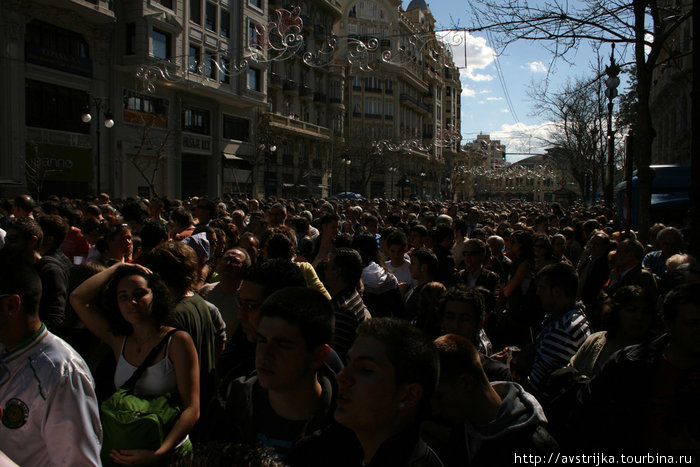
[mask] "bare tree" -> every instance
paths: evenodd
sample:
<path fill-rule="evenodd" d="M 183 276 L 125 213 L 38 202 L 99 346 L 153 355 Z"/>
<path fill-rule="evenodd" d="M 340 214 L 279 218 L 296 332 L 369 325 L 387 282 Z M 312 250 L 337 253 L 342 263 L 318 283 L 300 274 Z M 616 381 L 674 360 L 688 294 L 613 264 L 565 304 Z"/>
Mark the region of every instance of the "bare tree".
<path fill-rule="evenodd" d="M 585 42 L 608 42 L 633 49 L 636 71 L 638 100 L 637 129 L 635 140 L 635 154 L 640 182 L 639 203 L 639 232 L 645 241 L 650 224 L 651 186 L 651 149 L 654 132 L 649 105 L 653 71 L 666 55 L 673 57 L 674 53 L 668 46 L 669 38 L 692 14 L 692 2 L 678 4 L 661 0 L 582 0 L 578 2 L 569 2 L 565 0 L 547 0 L 534 4 L 524 0 L 474 0 L 471 4 L 478 23 L 474 29 L 492 31 L 498 33 L 496 46 L 502 49 L 514 42 L 522 40 L 543 42 L 552 55 L 553 62 L 559 59 L 570 60 L 572 54 Z"/>
<path fill-rule="evenodd" d="M 49 174 L 56 171 L 47 167 L 39 154 L 38 144 L 33 142 L 30 144 L 32 148 L 32 154 L 27 154 L 25 161 L 25 173 L 27 184 L 30 190 L 34 195 L 36 200 L 40 202 L 44 182 Z"/>
<path fill-rule="evenodd" d="M 139 122 L 142 125 L 139 130 L 138 138 L 134 145 L 135 153 L 128 154 L 127 158 L 143 179 L 147 184 L 153 197 L 160 197 L 156 186 L 156 177 L 163 162 L 167 157 L 167 148 L 171 132 L 170 128 L 164 128 L 157 115 L 151 114 L 138 113 Z"/>

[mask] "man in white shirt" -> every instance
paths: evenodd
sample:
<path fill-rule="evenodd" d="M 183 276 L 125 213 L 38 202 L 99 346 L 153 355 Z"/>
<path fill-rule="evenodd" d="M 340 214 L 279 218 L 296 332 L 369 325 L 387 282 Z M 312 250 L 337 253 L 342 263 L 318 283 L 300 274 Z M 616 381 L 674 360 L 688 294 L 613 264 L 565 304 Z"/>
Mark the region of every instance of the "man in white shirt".
<path fill-rule="evenodd" d="M 68 344 L 48 331 L 45 325 L 40 321 L 38 312 L 41 293 L 41 281 L 31 265 L 12 259 L 5 250 L 0 256 L 0 451 L 19 465 L 43 466 L 47 465 L 87 466 L 100 465 L 102 433 L 93 379 L 85 362 Z"/>

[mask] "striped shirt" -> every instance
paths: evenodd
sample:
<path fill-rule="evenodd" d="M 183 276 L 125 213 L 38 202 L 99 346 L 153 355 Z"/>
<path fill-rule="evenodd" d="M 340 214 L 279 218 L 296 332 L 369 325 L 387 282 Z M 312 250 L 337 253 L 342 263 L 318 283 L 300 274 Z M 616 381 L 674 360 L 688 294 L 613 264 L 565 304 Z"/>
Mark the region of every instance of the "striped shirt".
<path fill-rule="evenodd" d="M 537 392 L 542 391 L 542 385 L 553 372 L 567 365 L 571 358 L 591 333 L 588 321 L 584 312 L 583 306 L 580 302 L 577 307 L 560 314 L 547 316 L 542 330 L 538 335 L 535 342 L 535 352 L 533 364 L 527 379 L 528 386 Z"/>
<path fill-rule="evenodd" d="M 335 344 L 333 348 L 344 361 L 347 352 L 355 340 L 357 326 L 371 317 L 361 297 L 355 288 L 347 289 L 336 296 L 332 302 L 332 306 L 335 314 Z"/>

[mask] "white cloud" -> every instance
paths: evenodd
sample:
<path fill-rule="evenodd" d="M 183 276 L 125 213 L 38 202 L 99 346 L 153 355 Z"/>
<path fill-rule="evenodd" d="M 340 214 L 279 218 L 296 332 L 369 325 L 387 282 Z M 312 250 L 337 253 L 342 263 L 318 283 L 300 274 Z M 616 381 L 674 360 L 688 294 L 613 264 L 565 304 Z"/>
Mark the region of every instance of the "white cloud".
<path fill-rule="evenodd" d="M 544 142 L 548 137 L 552 129 L 554 122 L 545 122 L 539 124 L 527 125 L 522 123 L 514 124 L 503 124 L 500 130 L 490 133 L 492 139 L 500 140 L 506 147 L 506 153 L 509 161 L 515 161 L 527 157 L 528 154 L 540 154 L 545 152 L 545 148 L 550 146 Z"/>
<path fill-rule="evenodd" d="M 490 81 L 494 79 L 494 75 L 479 73 L 476 70 L 483 70 L 493 63 L 495 55 L 494 49 L 487 45 L 486 39 L 481 37 L 477 37 L 463 31 L 448 30 L 435 33 L 452 51 L 452 57 L 456 67 L 460 68 L 460 75 L 462 79 L 468 79 L 474 81 Z M 465 58 L 465 48 L 466 50 L 466 61 Z"/>
<path fill-rule="evenodd" d="M 462 86 L 462 91 L 461 95 L 465 97 L 473 97 L 477 94 L 476 90 L 471 88 L 467 85 L 463 83 Z"/>
<path fill-rule="evenodd" d="M 548 70 L 546 66 L 544 65 L 542 61 L 533 61 L 525 64 L 522 68 L 527 69 L 534 73 L 546 73 Z"/>
<path fill-rule="evenodd" d="M 501 109 L 501 113 L 510 113 L 510 110 L 506 108 L 502 108 L 504 109 Z"/>
<path fill-rule="evenodd" d="M 486 97 L 486 101 L 499 101 L 503 100 L 503 97 Z"/>

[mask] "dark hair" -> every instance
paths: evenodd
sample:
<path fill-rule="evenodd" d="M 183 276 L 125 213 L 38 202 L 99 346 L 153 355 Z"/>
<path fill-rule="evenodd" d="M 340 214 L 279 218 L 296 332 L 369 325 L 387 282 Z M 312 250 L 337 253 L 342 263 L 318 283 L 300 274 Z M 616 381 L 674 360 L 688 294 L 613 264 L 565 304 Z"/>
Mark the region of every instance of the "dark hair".
<path fill-rule="evenodd" d="M 106 312 L 106 317 L 109 323 L 110 328 L 115 335 L 130 335 L 133 331 L 132 325 L 124 319 L 119 309 L 117 295 L 119 282 L 126 277 L 135 276 L 140 276 L 145 278 L 147 285 L 151 290 L 153 297 L 151 309 L 152 317 L 157 325 L 161 325 L 172 324 L 172 314 L 173 306 L 170 294 L 166 285 L 159 275 L 154 273 L 148 274 L 143 268 L 125 265 L 117 268 L 111 278 L 103 297 L 103 305 Z"/>
<path fill-rule="evenodd" d="M 427 236 L 428 235 L 428 231 L 426 227 L 424 225 L 420 224 L 416 224 L 412 226 L 411 226 L 409 230 L 410 233 L 415 232 L 416 232 L 423 237 Z"/>
<path fill-rule="evenodd" d="M 96 244 L 97 249 L 103 254 L 109 248 L 108 244 L 120 235 L 125 231 L 130 231 L 130 230 L 127 224 L 117 223 L 112 223 L 105 225 L 103 224 L 102 236 L 98 240 Z"/>
<path fill-rule="evenodd" d="M 411 262 L 417 260 L 421 266 L 425 264 L 428 268 L 428 273 L 429 277 L 433 278 L 437 278 L 439 274 L 439 270 L 438 261 L 436 255 L 431 251 L 425 248 L 418 248 L 410 252 Z"/>
<path fill-rule="evenodd" d="M 320 224 L 322 225 L 326 225 L 332 222 L 336 221 L 340 221 L 340 217 L 335 213 L 326 213 L 321 216 L 320 220 Z"/>
<path fill-rule="evenodd" d="M 276 258 L 261 262 L 257 262 L 244 272 L 243 280 L 250 281 L 263 287 L 262 295 L 266 297 L 278 290 L 287 287 L 305 287 L 306 283 L 302 274 L 298 266 L 287 259 L 280 258 Z"/>
<path fill-rule="evenodd" d="M 57 248 L 62 244 L 67 234 L 69 226 L 63 218 L 59 215 L 43 215 L 37 219 L 45 238 L 51 236 L 54 240 L 54 247 Z"/>
<path fill-rule="evenodd" d="M 296 246 L 296 236 L 294 232 L 291 228 L 284 226 L 278 226 L 265 232 L 261 241 L 263 246 L 266 250 L 268 259 L 281 258 L 292 260 Z"/>
<path fill-rule="evenodd" d="M 538 281 L 546 278 L 548 284 L 552 287 L 557 287 L 563 291 L 566 296 L 572 299 L 576 298 L 578 287 L 578 276 L 576 271 L 573 266 L 563 262 L 556 262 L 556 263 L 545 265 L 536 276 Z"/>
<path fill-rule="evenodd" d="M 408 243 L 405 233 L 399 230 L 395 230 L 387 236 L 387 246 L 398 245 L 405 248 Z"/>
<path fill-rule="evenodd" d="M 24 240 L 28 240 L 33 236 L 37 237 L 37 241 L 35 246 L 35 250 L 39 250 L 43 243 L 43 230 L 37 221 L 29 217 L 23 217 L 17 219 L 6 228 L 9 230 L 16 230 Z"/>
<path fill-rule="evenodd" d="M 358 282 L 361 277 L 363 266 L 362 259 L 359 253 L 354 249 L 345 247 L 341 247 L 332 251 L 330 257 L 330 264 L 340 268 L 340 274 L 343 281 L 349 284 L 354 284 Z"/>
<path fill-rule="evenodd" d="M 522 262 L 528 262 L 532 263 L 534 260 L 533 235 L 529 231 L 523 230 L 520 230 L 513 232 L 512 236 L 520 245 L 520 251 L 517 260 L 513 260 L 513 270 L 516 270 L 518 265 Z"/>
<path fill-rule="evenodd" d="M 191 213 L 187 209 L 183 207 L 179 207 L 175 209 L 170 213 L 170 220 L 182 226 L 186 226 L 187 227 L 193 224 L 194 220 Z"/>
<path fill-rule="evenodd" d="M 684 284 L 674 288 L 667 294 L 663 304 L 663 315 L 666 321 L 670 324 L 674 323 L 678 314 L 678 309 L 680 305 L 693 304 L 691 305 L 700 306 L 700 288 L 695 284 Z"/>
<path fill-rule="evenodd" d="M 478 321 L 481 322 L 485 319 L 486 313 L 486 309 L 485 298 L 482 291 L 476 287 L 470 287 L 463 284 L 458 284 L 447 289 L 446 293 L 443 297 L 440 303 L 440 314 L 444 316 L 445 307 L 448 301 L 462 302 L 471 305 L 476 313 Z"/>
<path fill-rule="evenodd" d="M 20 254 L 7 249 L 2 249 L 0 252 L 0 293 L 7 294 L 16 294 L 20 296 L 22 304 L 23 313 L 30 316 L 37 316 L 39 312 L 39 306 L 42 294 L 42 284 L 37 272 L 31 264 Z"/>
<path fill-rule="evenodd" d="M 189 246 L 181 242 L 164 242 L 157 246 L 150 252 L 144 256 L 144 265 L 160 275 L 176 296 L 175 299 L 179 299 L 187 293 L 198 279 L 199 269 L 199 265 L 197 256 L 194 250 Z"/>
<path fill-rule="evenodd" d="M 426 416 L 429 412 L 431 399 L 437 384 L 439 368 L 438 355 L 435 347 L 428 337 L 416 327 L 405 321 L 393 318 L 374 318 L 361 323 L 357 329 L 357 337 L 369 337 L 375 339 L 383 344 L 386 357 L 395 370 L 396 384 L 401 385 L 409 383 L 417 383 L 421 385 L 423 392 L 419 406 L 419 418 Z"/>
<path fill-rule="evenodd" d="M 272 293 L 264 302 L 260 309 L 260 317 L 277 317 L 298 328 L 310 351 L 322 344 L 331 344 L 333 337 L 334 313 L 329 300 L 324 295 L 317 291 L 306 287 L 287 287 Z"/>
<path fill-rule="evenodd" d="M 148 219 L 143 224 L 141 231 L 142 248 L 147 251 L 152 249 L 159 244 L 168 240 L 169 236 L 166 226 L 163 222 L 153 219 Z"/>
<path fill-rule="evenodd" d="M 434 242 L 437 244 L 441 242 L 446 238 L 450 238 L 454 239 L 454 231 L 452 227 L 445 225 L 441 225 L 436 227 L 434 231 Z"/>
<path fill-rule="evenodd" d="M 450 334 L 439 337 L 434 343 L 439 356 L 440 366 L 440 378 L 448 382 L 455 382 L 459 375 L 464 374 L 470 374 L 482 387 L 489 384 L 488 379 L 484 372 L 478 352 L 470 340 L 464 337 L 454 334 Z"/>
<path fill-rule="evenodd" d="M 640 262 L 644 259 L 644 248 L 642 244 L 637 240 L 631 239 L 627 239 L 622 241 L 617 244 L 617 251 L 622 250 L 631 253 L 636 260 Z"/>
<path fill-rule="evenodd" d="M 352 248 L 356 249 L 360 254 L 364 266 L 367 266 L 371 261 L 381 265 L 381 261 L 379 257 L 379 251 L 376 238 L 375 236 L 369 233 L 359 233 L 352 242 Z"/>
<path fill-rule="evenodd" d="M 14 206 L 21 209 L 26 212 L 31 213 L 35 208 L 36 204 L 33 198 L 29 194 L 24 194 L 14 198 Z"/>
<path fill-rule="evenodd" d="M 613 338 L 617 332 L 619 327 L 619 321 L 620 311 L 627 306 L 634 304 L 638 304 L 646 312 L 651 315 L 653 314 L 653 308 L 647 299 L 644 289 L 637 285 L 623 286 L 615 292 L 604 308 L 603 322 L 604 326 L 608 333 L 609 338 Z"/>
<path fill-rule="evenodd" d="M 465 247 L 470 246 L 475 249 L 479 251 L 481 254 L 485 254 L 487 251 L 487 244 L 483 241 L 477 238 L 469 238 L 465 243 Z"/>

